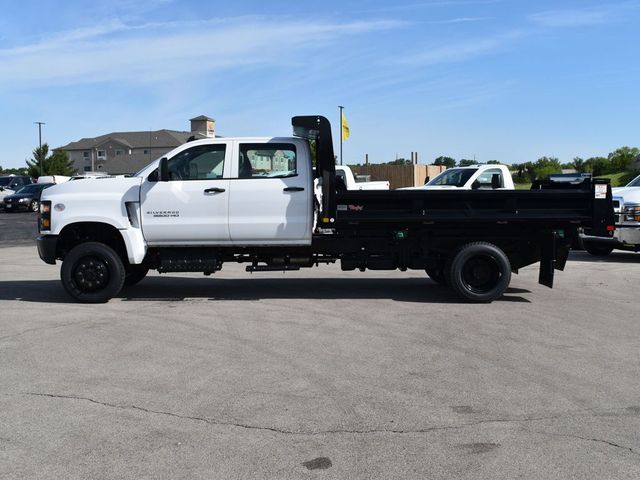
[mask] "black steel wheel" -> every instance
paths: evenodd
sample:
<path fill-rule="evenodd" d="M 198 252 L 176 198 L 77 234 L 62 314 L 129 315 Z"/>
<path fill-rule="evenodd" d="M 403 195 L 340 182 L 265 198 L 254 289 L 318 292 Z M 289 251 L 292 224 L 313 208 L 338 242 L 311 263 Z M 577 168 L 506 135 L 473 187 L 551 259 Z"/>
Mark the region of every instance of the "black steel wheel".
<path fill-rule="evenodd" d="M 125 269 L 122 261 L 117 253 L 110 247 L 104 244 L 95 242 L 88 242 L 75 246 L 64 258 L 61 270 L 61 280 L 66 291 L 75 299 L 84 303 L 104 303 L 118 294 L 123 286 L 125 278 Z"/>
<path fill-rule="evenodd" d="M 590 254 L 594 256 L 602 257 L 607 256 L 614 250 L 614 247 L 608 244 L 604 243 L 591 242 L 585 241 L 583 244 L 585 250 Z"/>
<path fill-rule="evenodd" d="M 39 204 L 38 200 L 32 200 L 29 207 L 30 211 L 34 212 L 38 212 L 39 210 Z"/>
<path fill-rule="evenodd" d="M 502 296 L 509 285 L 511 277 L 511 266 L 506 254 L 498 247 L 488 242 L 473 242 L 462 247 L 453 255 L 446 272 L 447 280 L 452 289 L 464 300 L 475 303 L 489 303 Z"/>
<path fill-rule="evenodd" d="M 124 286 L 132 286 L 138 283 L 143 280 L 146 276 L 149 270 L 149 268 L 144 265 L 132 264 L 128 264 L 125 268 L 126 273 L 125 275 Z"/>

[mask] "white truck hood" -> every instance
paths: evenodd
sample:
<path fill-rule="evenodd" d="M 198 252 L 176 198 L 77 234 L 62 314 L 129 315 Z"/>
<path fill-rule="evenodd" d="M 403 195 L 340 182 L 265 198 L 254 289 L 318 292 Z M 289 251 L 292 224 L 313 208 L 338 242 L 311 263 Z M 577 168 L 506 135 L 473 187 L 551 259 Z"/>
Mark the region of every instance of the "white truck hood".
<path fill-rule="evenodd" d="M 51 201 L 52 210 L 50 234 L 59 234 L 61 230 L 71 218 L 75 222 L 100 222 L 109 224 L 118 229 L 125 229 L 130 227 L 126 204 L 130 202 L 136 203 L 140 202 L 140 186 L 142 181 L 142 177 L 128 177 L 120 176 L 78 180 L 73 180 L 44 189 L 41 201 Z"/>
<path fill-rule="evenodd" d="M 640 187 L 618 187 L 612 189 L 612 195 L 615 197 L 622 197 L 625 203 L 640 203 Z"/>

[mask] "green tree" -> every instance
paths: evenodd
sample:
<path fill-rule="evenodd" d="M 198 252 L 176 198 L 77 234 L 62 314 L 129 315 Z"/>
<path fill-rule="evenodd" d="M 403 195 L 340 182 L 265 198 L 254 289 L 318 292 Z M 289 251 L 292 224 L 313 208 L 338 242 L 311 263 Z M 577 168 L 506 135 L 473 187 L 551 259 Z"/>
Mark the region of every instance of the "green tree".
<path fill-rule="evenodd" d="M 440 166 L 444 165 L 448 168 L 452 168 L 456 166 L 456 160 L 450 157 L 444 156 L 440 156 L 435 159 L 433 165 Z"/>
<path fill-rule="evenodd" d="M 533 166 L 533 172 L 529 172 L 532 179 L 536 178 L 538 179 L 542 179 L 550 175 L 562 172 L 562 167 L 559 161 L 556 157 L 546 157 L 546 156 L 538 159 Z"/>
<path fill-rule="evenodd" d="M 485 163 L 489 164 L 500 165 L 503 163 L 497 160 L 490 160 Z"/>
<path fill-rule="evenodd" d="M 585 160 L 580 157 L 574 157 L 573 161 L 571 163 L 572 168 L 574 168 L 577 172 L 582 173 L 586 172 L 586 170 L 588 166 L 585 161 Z"/>
<path fill-rule="evenodd" d="M 625 146 L 618 149 L 608 155 L 608 159 L 611 165 L 610 164 L 611 171 L 607 173 L 615 173 L 629 171 L 631 170 L 635 159 L 640 153 L 640 149 L 636 148 L 632 148 Z"/>
<path fill-rule="evenodd" d="M 59 149 L 55 149 L 51 155 L 48 155 L 49 147 L 47 143 L 33 150 L 33 158 L 26 161 L 28 168 L 28 175 L 36 178 L 40 176 L 42 170 L 42 175 L 59 175 L 70 176 L 75 174 L 75 169 L 66 151 Z"/>
<path fill-rule="evenodd" d="M 591 157 L 585 161 L 585 172 L 590 172 L 594 176 L 598 176 L 610 173 L 611 168 L 611 164 L 607 158 L 601 157 Z"/>
<path fill-rule="evenodd" d="M 458 166 L 463 167 L 469 166 L 477 164 L 478 163 L 474 160 L 470 159 L 462 159 L 458 162 Z"/>
<path fill-rule="evenodd" d="M 387 162 L 382 163 L 382 165 L 412 165 L 412 161 L 409 159 L 402 158 L 398 158 L 398 159 Z"/>

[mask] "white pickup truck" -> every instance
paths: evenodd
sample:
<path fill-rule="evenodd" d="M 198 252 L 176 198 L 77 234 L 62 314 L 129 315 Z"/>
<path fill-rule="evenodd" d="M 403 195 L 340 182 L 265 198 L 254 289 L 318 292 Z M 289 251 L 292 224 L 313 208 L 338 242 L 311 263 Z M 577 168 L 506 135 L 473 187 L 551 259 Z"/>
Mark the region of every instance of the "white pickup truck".
<path fill-rule="evenodd" d="M 503 165 L 489 164 L 483 164 L 464 167 L 455 167 L 444 171 L 420 187 L 407 187 L 403 189 L 440 190 L 464 190 L 489 189 L 514 190 L 515 186 L 510 172 L 507 166 Z"/>
<path fill-rule="evenodd" d="M 44 190 L 40 204 L 38 254 L 49 265 L 62 260 L 60 274 L 64 289 L 79 302 L 106 302 L 124 287 L 140 282 L 151 268 L 161 273 L 198 271 L 208 275 L 219 271 L 225 262 L 245 263 L 248 272 L 296 270 L 339 261 L 343 270 L 423 270 L 436 282 L 446 284 L 466 302 L 490 302 L 500 297 L 509 285 L 512 271 L 540 261 L 539 283 L 552 287 L 555 269 L 562 269 L 580 228 L 594 235 L 608 235 L 613 213 L 609 185 L 586 182 L 576 191 L 449 191 L 345 190 L 338 188 L 330 122 L 322 116 L 301 116 L 291 119 L 295 137 L 206 139 L 185 143 L 132 176 L 107 177 L 61 183 Z M 566 202 L 575 206 L 568 212 Z"/>
<path fill-rule="evenodd" d="M 585 250 L 595 256 L 605 256 L 611 253 L 615 249 L 631 251 L 640 251 L 640 176 L 638 176 L 624 187 L 617 187 L 612 189 L 615 224 L 615 231 L 612 239 L 605 239 L 601 237 L 594 238 L 582 235 L 582 240 Z"/>
<path fill-rule="evenodd" d="M 336 180 L 339 182 L 343 182 L 346 190 L 389 190 L 390 186 L 390 181 L 374 181 L 358 182 L 349 166 L 336 166 L 335 169 Z"/>

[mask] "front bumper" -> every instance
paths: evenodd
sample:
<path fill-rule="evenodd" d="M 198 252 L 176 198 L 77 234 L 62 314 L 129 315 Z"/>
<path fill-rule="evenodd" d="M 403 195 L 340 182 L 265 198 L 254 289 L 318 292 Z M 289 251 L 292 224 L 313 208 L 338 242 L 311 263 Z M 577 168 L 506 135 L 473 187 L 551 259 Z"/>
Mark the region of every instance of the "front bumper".
<path fill-rule="evenodd" d="M 640 226 L 631 226 L 617 225 L 615 231 L 614 236 L 620 243 L 640 247 Z"/>
<path fill-rule="evenodd" d="M 55 265 L 56 263 L 56 255 L 57 235 L 44 235 L 37 237 L 37 243 L 38 253 L 40 257 L 45 263 Z"/>

